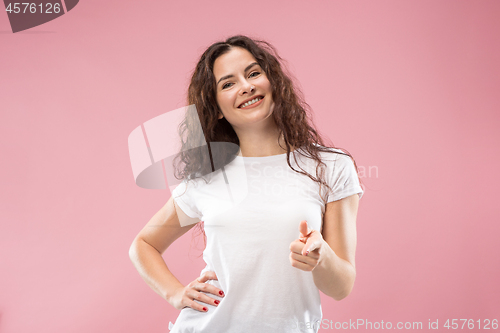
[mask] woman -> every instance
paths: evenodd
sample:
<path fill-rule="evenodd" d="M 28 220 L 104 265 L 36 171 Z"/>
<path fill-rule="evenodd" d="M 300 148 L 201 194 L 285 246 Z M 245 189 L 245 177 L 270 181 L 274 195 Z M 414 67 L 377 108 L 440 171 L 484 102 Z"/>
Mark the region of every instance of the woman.
<path fill-rule="evenodd" d="M 270 44 L 239 35 L 212 45 L 204 52 L 193 73 L 188 92 L 188 104 L 196 106 L 195 116 L 186 116 L 180 135 L 187 133 L 180 156 L 185 165 L 180 175 L 185 179 L 175 189 L 165 206 L 154 216 L 137 236 L 130 249 L 131 260 L 150 287 L 181 312 L 170 332 L 318 332 L 322 318 L 319 291 L 337 300 L 345 298 L 352 290 L 355 278 L 356 218 L 359 200 L 363 194 L 355 163 L 351 156 L 336 148 L 327 148 L 314 128 L 308 124 L 306 111 L 307 105 L 282 69 L 279 56 Z M 174 241 L 196 225 L 200 226 L 202 220 L 208 243 L 202 255 L 207 265 L 196 280 L 184 286 L 172 275 L 161 255 Z M 207 142 L 208 150 L 196 149 L 201 138 Z M 197 121 L 201 126 L 203 139 L 194 129 Z"/>

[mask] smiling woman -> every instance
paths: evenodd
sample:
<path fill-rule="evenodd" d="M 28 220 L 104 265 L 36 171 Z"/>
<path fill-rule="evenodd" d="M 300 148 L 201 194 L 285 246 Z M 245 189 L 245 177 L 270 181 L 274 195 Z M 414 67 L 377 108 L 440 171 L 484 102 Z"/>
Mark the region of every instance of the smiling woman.
<path fill-rule="evenodd" d="M 268 131 L 272 128 L 277 128 L 274 120 L 271 116 L 274 108 L 271 85 L 265 73 L 251 53 L 242 47 L 234 47 L 214 61 L 213 72 L 218 83 L 216 89 L 217 102 L 220 109 L 218 119 L 226 118 L 238 136 L 242 151 L 252 155 L 251 146 L 245 145 L 246 142 L 256 143 L 255 137 L 265 138 L 268 146 L 273 147 L 276 152 L 284 152 L 276 147 L 275 131 Z M 248 112 L 241 112 L 241 110 L 248 110 Z"/>
<path fill-rule="evenodd" d="M 136 237 L 130 249 L 131 260 L 149 286 L 181 312 L 171 329 L 171 333 L 188 332 L 258 332 L 262 333 L 317 332 L 322 318 L 319 291 L 337 300 L 345 298 L 352 290 L 355 278 L 356 218 L 359 200 L 363 194 L 356 164 L 352 156 L 338 148 L 327 147 L 309 120 L 306 111 L 309 107 L 282 68 L 278 54 L 269 43 L 238 35 L 213 44 L 203 53 L 193 73 L 188 92 L 188 104 L 197 107 L 195 116 L 187 114 L 179 129 L 182 145 L 179 157 L 185 166 L 173 166 L 182 182 L 172 192 L 172 196 L 166 204 L 146 225 Z M 179 282 L 167 267 L 161 255 L 175 240 L 197 225 L 206 236 L 207 243 L 203 255 L 206 265 L 198 277 L 185 286 Z M 208 145 L 208 154 L 202 154 L 204 148 L 194 149 L 201 140 L 196 130 L 200 123 L 203 130 L 202 136 Z"/>

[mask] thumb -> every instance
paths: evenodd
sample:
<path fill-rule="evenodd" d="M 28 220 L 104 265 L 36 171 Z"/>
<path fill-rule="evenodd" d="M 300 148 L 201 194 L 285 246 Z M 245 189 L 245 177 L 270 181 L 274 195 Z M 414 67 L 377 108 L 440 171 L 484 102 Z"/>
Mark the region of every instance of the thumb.
<path fill-rule="evenodd" d="M 308 237 L 310 232 L 310 229 L 308 227 L 307 222 L 308 221 L 304 220 L 300 222 L 299 227 L 299 232 L 301 233 L 300 237 Z"/>

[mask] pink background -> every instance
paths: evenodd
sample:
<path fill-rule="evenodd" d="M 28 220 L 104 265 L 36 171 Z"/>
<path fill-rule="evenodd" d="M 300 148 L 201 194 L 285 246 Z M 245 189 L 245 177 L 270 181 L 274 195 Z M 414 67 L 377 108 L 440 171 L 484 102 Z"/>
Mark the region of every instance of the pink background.
<path fill-rule="evenodd" d="M 5 12 L 0 12 L 1 209 L 0 216 L 0 332 L 168 332 L 168 321 L 174 322 L 179 313 L 146 285 L 132 264 L 127 253 L 133 238 L 170 197 L 169 190 L 145 190 L 134 184 L 126 140 L 133 129 L 153 117 L 184 106 L 189 74 L 204 49 L 214 42 L 239 32 L 270 41 L 288 62 L 314 112 L 314 121 L 321 133 L 353 154 L 359 167 L 366 169 L 362 179 L 366 190 L 358 212 L 357 280 L 352 294 L 339 303 L 322 295 L 324 318 L 336 322 L 363 319 L 373 322 L 422 322 L 426 329 L 429 319 L 443 325 L 446 319 L 500 319 L 499 206 L 497 192 L 499 187 L 500 63 L 500 1 L 340 1 L 328 0 L 272 2 L 264 1 L 107 1 L 85 0 L 61 18 L 13 35 Z M 192 240 L 191 231 L 168 249 L 163 258 L 183 284 L 195 279 L 203 267 L 200 236 Z"/>

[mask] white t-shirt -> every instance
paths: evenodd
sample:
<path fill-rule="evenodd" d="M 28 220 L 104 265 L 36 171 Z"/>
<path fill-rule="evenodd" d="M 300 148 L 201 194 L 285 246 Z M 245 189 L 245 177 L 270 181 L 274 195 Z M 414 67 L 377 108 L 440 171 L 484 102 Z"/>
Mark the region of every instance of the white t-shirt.
<path fill-rule="evenodd" d="M 307 176 L 294 171 L 287 165 L 286 154 L 261 157 L 237 157 L 223 168 L 203 177 L 208 183 L 201 178 L 183 182 L 172 191 L 175 202 L 187 216 L 203 221 L 207 242 L 203 255 L 206 266 L 199 275 L 210 270 L 216 273 L 218 280 L 206 281 L 224 291 L 224 298 L 208 293 L 209 297 L 219 300 L 219 306 L 199 302 L 208 309 L 208 313 L 188 308 L 182 309 L 170 333 L 218 332 L 241 333 L 255 332 L 266 333 L 317 332 L 321 324 L 322 314 L 319 291 L 313 280 L 312 272 L 306 272 L 292 266 L 289 260 L 290 243 L 299 238 L 299 222 L 307 220 L 309 228 L 321 231 L 325 205 L 320 196 L 318 183 Z M 322 161 L 326 164 L 325 179 L 333 191 L 329 193 L 327 202 L 338 200 L 357 193 L 361 199 L 363 191 L 358 180 L 356 170 L 350 156 L 334 153 L 339 150 L 331 148 L 331 153 L 320 152 Z M 295 152 L 290 154 L 291 166 L 300 171 L 293 157 L 295 153 L 300 166 L 312 176 L 316 176 L 316 162 Z"/>

